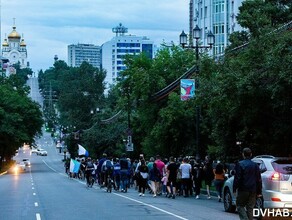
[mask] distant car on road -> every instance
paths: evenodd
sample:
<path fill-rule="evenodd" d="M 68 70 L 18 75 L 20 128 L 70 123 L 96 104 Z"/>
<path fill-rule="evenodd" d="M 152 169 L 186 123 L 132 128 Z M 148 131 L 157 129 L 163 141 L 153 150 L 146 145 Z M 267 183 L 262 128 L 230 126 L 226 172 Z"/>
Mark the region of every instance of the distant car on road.
<path fill-rule="evenodd" d="M 39 149 L 37 152 L 37 155 L 43 156 L 47 156 L 47 151 L 43 149 Z"/>
<path fill-rule="evenodd" d="M 26 165 L 24 166 L 29 167 L 31 166 L 30 160 L 28 158 L 24 158 L 23 160 L 22 158 L 22 162 Z"/>
<path fill-rule="evenodd" d="M 256 208 L 283 208 L 292 207 L 292 158 L 276 157 L 268 155 L 264 155 L 258 156 L 251 160 L 255 162 L 259 165 L 262 179 L 262 193 L 263 197 L 257 198 L 256 204 Z M 234 212 L 236 209 L 236 205 L 235 203 L 236 199 L 233 193 L 233 184 L 234 178 L 233 176 L 226 180 L 223 189 L 223 195 L 224 207 L 225 211 L 230 212 Z"/>
<path fill-rule="evenodd" d="M 9 173 L 17 175 L 18 174 L 26 171 L 26 166 L 24 162 L 20 162 L 15 164 L 8 170 L 8 174 Z"/>
<path fill-rule="evenodd" d="M 34 153 L 41 156 L 47 156 L 47 151 L 41 148 L 35 148 L 37 149 L 32 149 L 31 152 L 32 155 Z"/>

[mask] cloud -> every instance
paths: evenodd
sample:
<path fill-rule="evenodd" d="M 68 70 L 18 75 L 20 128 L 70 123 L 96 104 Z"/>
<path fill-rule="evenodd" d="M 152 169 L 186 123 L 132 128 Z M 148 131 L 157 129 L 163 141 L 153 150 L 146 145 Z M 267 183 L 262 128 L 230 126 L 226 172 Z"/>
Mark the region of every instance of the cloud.
<path fill-rule="evenodd" d="M 150 0 L 145 1 L 139 0 L 63 0 L 56 1 L 48 0 L 2 0 L 1 42 L 3 42 L 4 34 L 9 34 L 12 30 L 13 18 L 16 18 L 16 25 L 18 33 L 23 34 L 26 44 L 27 42 L 28 57 L 31 67 L 34 71 L 47 69 L 53 65 L 53 61 L 54 55 L 67 62 L 67 46 L 71 44 L 82 43 L 90 43 L 100 45 L 109 40 L 115 36 L 112 32 L 112 28 L 121 23 L 128 28 L 129 34 L 140 36 L 146 36 L 159 45 L 164 41 L 168 42 L 173 41 L 178 44 L 178 38 L 182 29 L 188 30 L 188 6 L 189 2 L 186 0 Z"/>

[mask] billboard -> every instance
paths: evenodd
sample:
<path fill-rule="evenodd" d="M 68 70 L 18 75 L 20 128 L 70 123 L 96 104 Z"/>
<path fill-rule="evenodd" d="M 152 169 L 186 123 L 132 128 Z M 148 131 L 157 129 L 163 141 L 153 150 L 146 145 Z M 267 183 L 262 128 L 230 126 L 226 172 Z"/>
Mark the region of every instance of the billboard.
<path fill-rule="evenodd" d="M 195 93 L 195 80 L 193 79 L 181 79 L 180 84 L 180 86 L 181 100 L 184 101 L 194 97 Z"/>

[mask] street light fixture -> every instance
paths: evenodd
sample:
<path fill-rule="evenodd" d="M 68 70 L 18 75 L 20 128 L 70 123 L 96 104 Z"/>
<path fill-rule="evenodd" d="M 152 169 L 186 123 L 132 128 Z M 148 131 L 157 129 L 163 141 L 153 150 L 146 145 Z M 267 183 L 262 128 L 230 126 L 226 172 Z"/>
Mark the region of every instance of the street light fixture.
<path fill-rule="evenodd" d="M 196 57 L 196 72 L 198 75 L 199 71 L 198 61 L 199 59 L 199 49 L 211 49 L 212 47 L 215 43 L 215 37 L 214 35 L 210 30 L 207 34 L 207 44 L 209 45 L 205 46 L 199 45 L 199 41 L 201 34 L 201 29 L 200 29 L 197 24 L 196 26 L 193 30 L 193 37 L 196 41 L 196 45 L 195 46 L 191 45 L 187 45 L 187 35 L 183 30 L 182 32 L 179 37 L 180 37 L 180 43 L 183 49 L 184 48 L 188 48 L 195 49 Z M 199 127 L 200 121 L 200 108 L 198 105 L 196 108 L 196 137 L 197 153 L 199 157 L 201 156 L 201 152 L 200 143 L 199 138 L 200 140 L 200 130 L 199 132 L 200 125 Z M 198 81 L 196 84 L 197 90 L 199 86 L 199 85 Z"/>
<path fill-rule="evenodd" d="M 196 26 L 193 30 L 193 38 L 196 39 L 196 44 L 195 46 L 189 45 L 187 45 L 187 35 L 183 30 L 182 33 L 180 35 L 180 44 L 181 44 L 183 48 L 190 48 L 197 49 L 204 48 L 208 49 L 209 48 L 211 49 L 215 42 L 215 37 L 214 35 L 210 30 L 207 34 L 207 42 L 208 46 L 202 46 L 198 44 L 200 42 L 198 42 L 200 38 L 201 34 L 201 29 L 200 29 L 197 24 Z"/>

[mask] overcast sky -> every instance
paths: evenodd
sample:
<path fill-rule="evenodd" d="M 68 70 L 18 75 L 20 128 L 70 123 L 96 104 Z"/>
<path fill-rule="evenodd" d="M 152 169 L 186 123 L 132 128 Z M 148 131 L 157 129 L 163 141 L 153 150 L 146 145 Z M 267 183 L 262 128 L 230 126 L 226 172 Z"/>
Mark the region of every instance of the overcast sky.
<path fill-rule="evenodd" d="M 170 42 L 179 43 L 179 35 L 183 29 L 188 32 L 188 10 L 189 0 L 1 0 L 1 43 L 3 43 L 4 37 L 12 31 L 13 21 L 15 17 L 16 28 L 17 32 L 23 36 L 27 46 L 28 56 L 28 60 L 33 71 L 37 72 L 41 69 L 45 70 L 53 66 L 54 56 L 58 54 L 58 58 L 67 62 L 67 46 L 71 44 L 84 43 L 99 45 L 110 40 L 116 35 L 112 32 L 112 28 L 117 26 L 121 23 L 128 28 L 128 34 L 140 36 L 147 36 L 159 46 L 163 41 Z"/>

